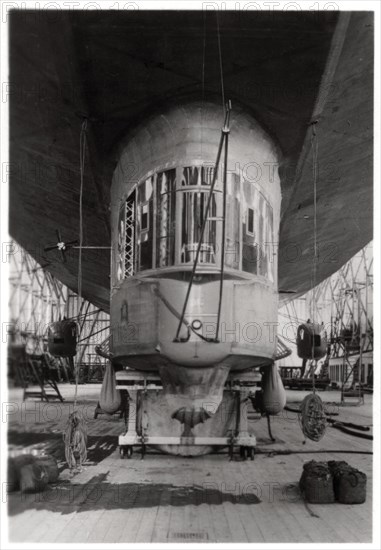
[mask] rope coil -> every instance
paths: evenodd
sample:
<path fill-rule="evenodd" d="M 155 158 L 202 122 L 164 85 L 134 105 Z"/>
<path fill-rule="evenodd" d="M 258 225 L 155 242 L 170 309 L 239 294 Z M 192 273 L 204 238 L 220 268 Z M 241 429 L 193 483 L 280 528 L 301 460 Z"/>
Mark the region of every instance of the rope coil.
<path fill-rule="evenodd" d="M 318 442 L 324 436 L 327 425 L 327 420 L 322 399 L 316 394 L 315 381 L 315 373 L 317 366 L 317 361 L 315 358 L 315 340 L 313 337 L 312 342 L 312 359 L 313 363 L 312 376 L 312 385 L 313 393 L 306 396 L 300 406 L 300 411 L 298 415 L 299 423 L 305 437 L 313 441 Z M 318 121 L 314 120 L 311 124 L 311 140 L 312 160 L 313 182 L 314 229 L 313 235 L 314 239 L 314 250 L 312 270 L 312 289 L 313 293 L 312 304 L 312 322 L 315 323 L 316 309 L 316 277 L 318 257 L 317 232 L 317 192 L 318 170 L 318 141 L 316 127 Z"/>
<path fill-rule="evenodd" d="M 65 459 L 70 469 L 76 468 L 78 462 L 80 468 L 87 458 L 87 431 L 85 422 L 79 415 L 77 411 L 75 411 L 70 414 L 64 436 L 63 438 L 65 443 Z"/>
<path fill-rule="evenodd" d="M 327 425 L 327 421 L 324 409 L 324 405 L 320 397 L 315 392 L 305 397 L 300 406 L 300 410 L 298 416 L 300 426 L 305 437 L 313 441 L 318 442 L 324 436 Z"/>

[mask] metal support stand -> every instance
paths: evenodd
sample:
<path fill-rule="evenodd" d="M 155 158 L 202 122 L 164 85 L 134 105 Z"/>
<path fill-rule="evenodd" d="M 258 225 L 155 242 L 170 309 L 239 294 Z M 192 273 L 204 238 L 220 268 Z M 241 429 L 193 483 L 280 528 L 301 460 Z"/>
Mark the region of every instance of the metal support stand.
<path fill-rule="evenodd" d="M 124 380 L 128 381 L 128 407 L 125 418 L 125 431 L 120 435 L 118 440 L 121 458 L 132 456 L 134 447 L 140 447 L 141 459 L 144 459 L 148 446 L 165 445 L 215 446 L 220 447 L 227 447 L 230 460 L 234 458 L 235 449 L 238 448 L 241 458 L 254 460 L 256 442 L 256 438 L 248 432 L 247 406 L 250 387 L 233 389 L 236 399 L 236 425 L 234 430 L 221 437 L 205 436 L 195 436 L 187 437 L 183 434 L 179 436 L 168 436 L 152 435 L 148 434 L 149 420 L 145 405 L 145 398 L 148 391 L 158 391 L 158 387 L 148 384 L 143 374 L 130 372 L 128 374 L 121 372 L 117 374 L 117 389 L 127 388 L 120 383 Z M 142 382 L 141 389 L 137 389 L 137 382 Z"/>

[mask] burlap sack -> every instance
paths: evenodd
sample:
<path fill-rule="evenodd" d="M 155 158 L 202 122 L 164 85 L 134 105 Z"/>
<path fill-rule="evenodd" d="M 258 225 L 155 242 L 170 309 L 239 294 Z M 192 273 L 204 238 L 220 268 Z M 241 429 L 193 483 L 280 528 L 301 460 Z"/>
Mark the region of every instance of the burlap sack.
<path fill-rule="evenodd" d="M 112 364 L 108 363 L 102 385 L 99 402 L 101 408 L 105 413 L 112 414 L 119 410 L 121 406 L 121 396 L 119 390 L 116 389 L 116 382 L 114 370 Z"/>

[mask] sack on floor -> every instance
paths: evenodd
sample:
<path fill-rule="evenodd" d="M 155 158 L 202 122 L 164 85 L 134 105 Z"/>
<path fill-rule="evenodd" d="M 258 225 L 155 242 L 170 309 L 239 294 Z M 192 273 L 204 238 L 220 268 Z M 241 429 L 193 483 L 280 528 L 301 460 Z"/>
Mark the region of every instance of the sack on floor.
<path fill-rule="evenodd" d="M 344 504 L 361 504 L 365 502 L 366 498 L 366 488 L 367 478 L 366 474 L 351 466 L 344 461 L 329 461 L 328 464 L 333 477 L 335 496 L 337 501 Z"/>
<path fill-rule="evenodd" d="M 43 491 L 47 486 L 49 477 L 47 472 L 45 468 L 41 465 L 36 463 L 32 464 L 28 464 L 22 467 L 20 471 L 20 487 L 22 492 L 27 493 L 33 493 Z"/>
<path fill-rule="evenodd" d="M 40 473 L 39 467 L 44 473 L 42 483 L 43 489 L 45 485 L 45 478 L 47 479 L 46 483 L 56 483 L 59 477 L 59 471 L 56 459 L 51 455 L 20 454 L 22 455 L 10 457 L 8 461 L 7 480 L 8 484 L 7 491 L 11 492 L 19 490 L 21 486 L 22 470 L 23 472 L 23 482 L 25 488 L 33 487 L 41 485 L 41 484 L 30 481 L 36 473 L 37 477 Z M 25 470 L 22 469 L 27 466 L 34 466 L 35 464 L 38 468 L 34 470 L 30 468 Z M 31 489 L 25 489 L 28 491 Z"/>
<path fill-rule="evenodd" d="M 121 396 L 119 390 L 116 389 L 116 382 L 114 370 L 112 364 L 108 363 L 102 385 L 99 402 L 101 408 L 105 413 L 112 414 L 119 410 L 121 406 Z"/>
<path fill-rule="evenodd" d="M 311 461 L 303 465 L 303 473 L 299 483 L 302 494 L 308 503 L 322 504 L 333 503 L 335 500 L 335 496 L 333 486 L 333 481 L 331 473 L 327 463 L 321 462 Z"/>
<path fill-rule="evenodd" d="M 7 479 L 8 485 L 8 491 L 11 492 L 16 491 L 20 489 L 20 472 L 22 467 L 26 465 L 33 464 L 36 458 L 33 454 L 22 454 L 21 455 L 9 458 L 8 461 Z"/>
<path fill-rule="evenodd" d="M 48 475 L 48 483 L 54 483 L 58 481 L 59 475 L 59 471 L 57 462 L 55 458 L 51 455 L 44 455 L 36 457 L 36 464 L 43 466 L 46 471 Z"/>

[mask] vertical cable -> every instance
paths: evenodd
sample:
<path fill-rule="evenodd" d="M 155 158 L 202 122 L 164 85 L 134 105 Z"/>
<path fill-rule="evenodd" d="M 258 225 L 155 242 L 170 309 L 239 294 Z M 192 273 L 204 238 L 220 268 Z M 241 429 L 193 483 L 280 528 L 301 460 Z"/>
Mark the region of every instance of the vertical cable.
<path fill-rule="evenodd" d="M 205 87 L 205 61 L 206 39 L 206 11 L 204 11 L 203 16 L 203 46 L 202 69 L 202 95 L 201 118 L 201 158 L 203 158 L 203 119 Z"/>
<path fill-rule="evenodd" d="M 317 236 L 317 190 L 318 168 L 318 142 L 316 128 L 317 121 L 312 122 L 311 142 L 312 158 L 313 180 L 313 194 L 314 216 L 314 247 L 313 270 L 313 292 L 312 315 L 314 325 L 316 321 L 315 317 L 316 315 L 316 277 L 318 257 Z M 314 363 L 312 384 L 314 394 L 315 392 L 315 372 L 316 368 L 315 349 L 315 332 L 313 329 L 313 337 L 312 354 Z"/>
<path fill-rule="evenodd" d="M 216 10 L 217 28 L 217 33 L 218 45 L 219 55 L 220 75 L 221 83 L 222 103 L 223 111 L 225 111 L 225 103 L 224 82 L 223 75 L 222 54 L 221 48 L 220 31 L 218 14 L 218 10 Z"/>
<path fill-rule="evenodd" d="M 195 257 L 188 287 L 181 315 L 175 337 L 174 341 L 179 341 L 179 336 L 182 325 L 184 321 L 184 318 L 189 298 L 195 274 L 197 268 L 200 251 L 203 243 L 203 238 L 208 217 L 210 206 L 211 201 L 217 177 L 222 148 L 225 137 L 224 131 L 222 131 L 219 145 L 215 167 L 213 174 L 213 178 L 209 192 L 208 200 L 206 206 L 202 225 Z M 225 126 L 226 122 L 227 118 L 225 118 Z"/>
<path fill-rule="evenodd" d="M 82 354 L 78 352 L 75 368 L 74 410 L 69 416 L 65 432 L 63 436 L 65 447 L 65 457 L 71 471 L 76 466 L 78 460 L 80 468 L 87 458 L 87 429 L 84 421 L 76 410 L 77 404 L 80 363 Z M 83 198 L 84 176 L 86 142 L 87 120 L 85 119 L 81 124 L 79 151 L 80 163 L 80 183 L 79 206 L 79 246 L 78 277 L 77 286 L 79 302 L 81 302 L 82 294 L 82 258 L 83 236 Z M 77 326 L 79 326 L 80 311 L 77 315 Z M 70 358 L 73 366 L 74 366 L 74 359 Z"/>
<path fill-rule="evenodd" d="M 222 225 L 221 259 L 220 276 L 219 298 L 217 320 L 216 327 L 215 340 L 218 341 L 219 330 L 221 313 L 223 292 L 224 269 L 225 263 L 225 250 L 226 228 L 226 209 L 227 187 L 227 174 L 228 152 L 229 121 L 230 111 L 230 101 L 227 110 L 228 115 L 227 122 L 223 130 L 225 137 L 224 160 L 223 187 L 223 202 Z"/>
<path fill-rule="evenodd" d="M 85 160 L 86 142 L 87 118 L 82 122 L 80 136 L 80 185 L 79 208 L 79 248 L 78 271 L 78 279 L 77 286 L 79 302 L 80 304 L 82 297 L 82 258 L 83 236 L 83 196 L 84 176 Z M 81 355 L 79 352 L 76 366 L 75 381 L 74 408 L 76 407 L 77 402 L 78 386 Z"/>

